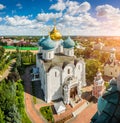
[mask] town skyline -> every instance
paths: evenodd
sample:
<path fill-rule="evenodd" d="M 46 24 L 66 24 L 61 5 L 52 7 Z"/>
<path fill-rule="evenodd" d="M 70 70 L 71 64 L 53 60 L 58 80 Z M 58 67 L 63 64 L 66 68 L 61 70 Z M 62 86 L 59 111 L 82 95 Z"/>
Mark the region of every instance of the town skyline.
<path fill-rule="evenodd" d="M 0 35 L 4 36 L 5 35 L 47 35 L 53 27 L 54 25 L 54 21 L 56 18 L 56 22 L 57 28 L 61 33 L 63 35 L 68 35 L 99 36 L 120 36 L 120 9 L 119 0 L 105 0 L 107 1 L 101 0 L 70 0 L 50 0 L 46 1 L 32 0 L 27 1 L 19 0 L 14 0 L 11 2 L 8 0 L 0 1 Z"/>

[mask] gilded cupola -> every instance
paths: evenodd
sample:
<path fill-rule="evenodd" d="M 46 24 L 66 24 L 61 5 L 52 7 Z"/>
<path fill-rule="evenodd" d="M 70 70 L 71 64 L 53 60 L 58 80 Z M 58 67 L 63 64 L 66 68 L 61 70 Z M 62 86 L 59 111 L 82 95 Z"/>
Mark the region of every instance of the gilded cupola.
<path fill-rule="evenodd" d="M 62 37 L 62 36 L 58 30 L 57 30 L 55 25 L 53 29 L 50 33 L 50 38 L 55 41 L 57 41 L 61 39 Z"/>

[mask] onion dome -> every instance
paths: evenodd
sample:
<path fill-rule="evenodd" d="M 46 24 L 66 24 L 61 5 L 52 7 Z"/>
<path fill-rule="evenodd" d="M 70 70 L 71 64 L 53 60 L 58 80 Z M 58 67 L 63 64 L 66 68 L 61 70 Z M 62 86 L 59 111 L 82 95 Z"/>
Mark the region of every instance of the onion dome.
<path fill-rule="evenodd" d="M 50 38 L 53 40 L 57 41 L 61 39 L 62 37 L 62 36 L 58 30 L 57 30 L 55 25 L 53 29 L 50 33 Z"/>
<path fill-rule="evenodd" d="M 52 41 L 49 35 L 45 40 L 44 38 L 44 40 L 41 44 L 41 45 L 44 51 L 45 50 L 49 50 L 54 49 L 56 44 L 55 43 L 53 40 Z"/>
<path fill-rule="evenodd" d="M 98 112 L 101 113 L 102 113 L 102 112 L 104 109 L 107 103 L 107 102 L 104 98 L 100 97 L 98 99 L 98 106 L 97 104 L 98 108 Z"/>
<path fill-rule="evenodd" d="M 43 37 L 38 40 L 38 44 L 40 47 L 42 43 L 45 39 L 44 35 Z"/>
<path fill-rule="evenodd" d="M 63 42 L 63 47 L 66 48 L 73 48 L 75 45 L 74 41 L 69 37 Z"/>

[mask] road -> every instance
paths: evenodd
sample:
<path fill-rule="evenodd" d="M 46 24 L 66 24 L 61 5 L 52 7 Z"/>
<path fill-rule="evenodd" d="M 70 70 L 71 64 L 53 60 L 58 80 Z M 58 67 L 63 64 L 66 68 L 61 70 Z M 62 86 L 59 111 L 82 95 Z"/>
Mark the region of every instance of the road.
<path fill-rule="evenodd" d="M 35 108 L 32 100 L 33 98 L 32 94 L 31 81 L 30 75 L 29 70 L 30 72 L 31 67 L 27 67 L 29 68 L 26 68 L 24 76 L 22 78 L 24 82 L 25 92 L 25 103 L 26 111 L 32 122 L 33 123 L 45 123 L 44 119 L 42 117 L 39 112 L 37 112 Z"/>

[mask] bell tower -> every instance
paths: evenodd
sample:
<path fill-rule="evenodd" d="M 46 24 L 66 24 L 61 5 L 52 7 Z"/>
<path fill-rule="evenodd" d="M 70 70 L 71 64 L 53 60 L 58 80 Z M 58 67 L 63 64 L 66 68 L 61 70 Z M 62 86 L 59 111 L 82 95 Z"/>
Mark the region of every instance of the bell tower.
<path fill-rule="evenodd" d="M 110 62 L 114 62 L 116 60 L 116 56 L 115 55 L 116 50 L 117 49 L 113 48 L 111 49 L 110 50 Z"/>

